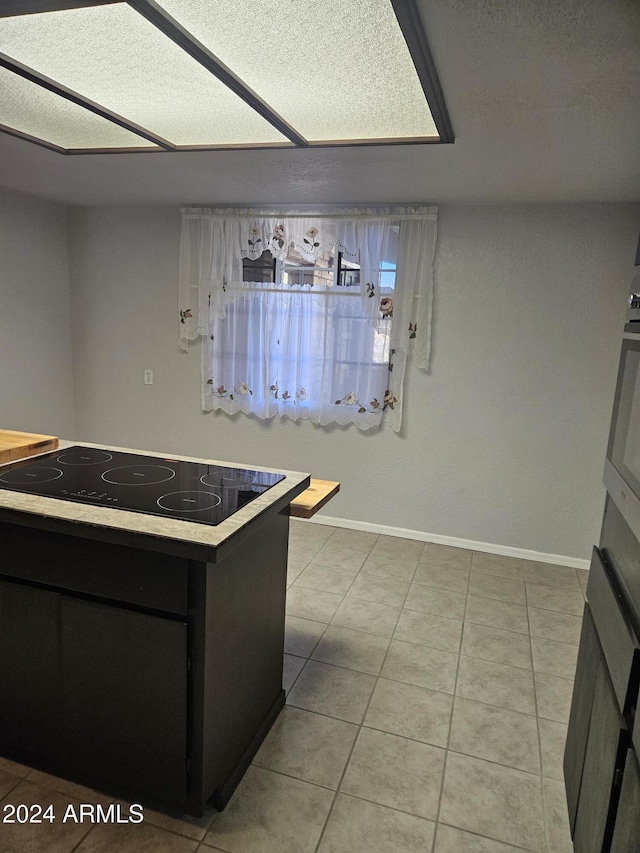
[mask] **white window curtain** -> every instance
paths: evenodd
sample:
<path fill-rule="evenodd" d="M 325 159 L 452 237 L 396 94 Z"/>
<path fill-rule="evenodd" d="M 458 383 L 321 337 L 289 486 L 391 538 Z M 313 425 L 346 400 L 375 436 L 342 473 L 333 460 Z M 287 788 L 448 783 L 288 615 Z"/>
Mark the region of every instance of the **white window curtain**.
<path fill-rule="evenodd" d="M 196 208 L 183 209 L 179 286 L 180 348 L 187 350 L 189 341 L 202 337 L 202 405 L 205 410 L 221 409 L 230 414 L 240 411 L 265 419 L 280 415 L 296 420 L 304 417 L 320 424 L 354 424 L 361 430 L 379 426 L 383 419 L 397 432 L 401 428 L 404 379 L 408 356 L 412 356 L 417 366 L 428 371 L 429 363 L 437 207 L 365 209 L 318 213 Z M 333 284 L 299 285 L 243 281 L 242 258 L 258 258 L 266 251 L 281 262 L 292 249 L 310 262 L 331 251 L 360 266 L 359 287 L 344 288 Z M 385 287 L 384 270 L 396 267 L 394 288 Z"/>

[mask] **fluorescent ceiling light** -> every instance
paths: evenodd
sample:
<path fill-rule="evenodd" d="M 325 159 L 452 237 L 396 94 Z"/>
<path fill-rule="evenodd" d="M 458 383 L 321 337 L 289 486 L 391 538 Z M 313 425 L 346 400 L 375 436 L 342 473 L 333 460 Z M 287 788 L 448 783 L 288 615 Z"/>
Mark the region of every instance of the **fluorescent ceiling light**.
<path fill-rule="evenodd" d="M 287 142 L 281 134 L 209 72 L 125 3 L 97 7 L 0 19 L 0 42 L 3 52 L 27 66 L 177 145 L 221 145 L 242 143 Z"/>
<path fill-rule="evenodd" d="M 9 0 L 0 11 L 0 129 L 67 152 L 111 150 L 144 150 L 409 142 L 454 141 L 414 0 L 324 0 L 316 5 L 300 0 L 275 3 L 271 0 L 113 0 L 101 4 L 100 0 Z"/>
<path fill-rule="evenodd" d="M 437 131 L 406 44 L 389 0 L 326 0 L 322 2 L 291 2 L 220 0 L 159 0 L 159 4 L 190 32 L 309 141 L 414 137 L 438 137 Z"/>
<path fill-rule="evenodd" d="M 66 149 L 93 149 L 125 147 L 149 147 L 150 143 L 145 139 L 35 84 L 0 67 L 0 126 L 19 130 L 22 134 L 38 139 L 46 139 L 51 145 Z"/>

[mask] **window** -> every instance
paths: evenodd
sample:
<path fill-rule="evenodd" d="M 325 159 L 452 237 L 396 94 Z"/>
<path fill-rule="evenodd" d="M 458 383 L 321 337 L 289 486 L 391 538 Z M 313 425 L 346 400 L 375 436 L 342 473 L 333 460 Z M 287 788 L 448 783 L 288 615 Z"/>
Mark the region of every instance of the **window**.
<path fill-rule="evenodd" d="M 260 257 L 253 259 L 247 258 L 243 259 L 243 280 L 249 282 L 257 282 L 264 283 L 276 281 L 276 260 L 270 252 L 266 251 Z"/>
<path fill-rule="evenodd" d="M 266 251 L 258 259 L 243 258 L 243 279 L 245 283 L 261 283 L 270 282 L 278 287 L 278 292 L 286 292 L 286 288 L 309 286 L 315 288 L 315 293 L 326 291 L 319 286 L 342 288 L 346 290 L 333 292 L 335 296 L 342 295 L 359 296 L 360 276 L 360 267 L 356 260 L 347 260 L 342 252 L 325 252 L 318 260 L 310 261 L 291 248 L 284 260 L 280 261 Z M 391 318 L 388 313 L 382 314 L 371 342 L 371 364 L 386 364 L 389 360 Z M 396 270 L 395 261 L 381 260 L 378 278 L 378 289 L 381 299 L 392 299 Z M 353 331 L 355 323 L 367 319 L 361 311 L 359 315 L 352 310 L 356 306 L 343 303 L 342 314 L 334 314 L 333 321 L 342 337 L 347 337 L 349 331 Z M 320 303 L 310 302 L 310 308 L 321 314 Z M 390 303 L 385 302 L 383 308 Z M 344 328 L 348 323 L 349 329 Z"/>
<path fill-rule="evenodd" d="M 322 423 L 352 421 L 354 415 L 374 415 L 372 425 L 378 424 L 388 390 L 391 324 L 390 312 L 382 313 L 372 323 L 362 303 L 359 278 L 360 268 L 357 262 L 343 260 L 343 253 L 331 249 L 310 260 L 291 247 L 284 258 L 277 259 L 267 250 L 258 258 L 243 258 L 243 294 L 228 306 L 225 317 L 213 321 L 207 346 L 209 374 L 205 382 L 210 389 L 212 409 L 225 401 L 233 407 L 266 419 L 277 414 L 294 418 L 310 418 Z M 381 289 L 382 270 L 371 287 L 372 298 L 387 305 L 393 291 L 388 287 Z M 388 281 L 394 276 L 395 264 L 386 261 L 384 275 Z"/>
<path fill-rule="evenodd" d="M 405 359 L 417 334 L 417 317 L 422 303 L 428 321 L 430 289 L 422 301 L 423 272 L 428 272 L 426 284 L 431 286 L 431 256 L 422 231 L 435 238 L 435 216 L 412 217 L 409 228 L 392 217 L 367 217 L 360 220 L 303 217 L 201 217 L 189 210 L 184 216 L 181 258 L 181 305 L 198 304 L 197 318 L 190 306 L 180 308 L 181 341 L 202 334 L 203 408 L 246 413 L 265 419 L 278 415 L 294 419 L 306 418 L 323 425 L 353 423 L 361 429 L 379 426 L 386 411 L 394 428 L 399 428 Z M 400 260 L 409 274 L 398 277 Z M 428 267 L 415 261 L 428 257 Z"/>
<path fill-rule="evenodd" d="M 326 252 L 316 260 L 307 260 L 295 250 L 290 248 L 285 259 L 280 261 L 267 250 L 258 258 L 243 258 L 243 281 L 248 282 L 270 282 L 288 286 L 317 285 L 321 284 L 345 287 L 360 287 L 360 267 L 356 260 L 348 260 L 341 251 L 337 253 L 337 261 L 334 251 Z M 379 282 L 380 286 L 393 289 L 395 282 L 395 263 L 388 260 L 381 260 Z"/>

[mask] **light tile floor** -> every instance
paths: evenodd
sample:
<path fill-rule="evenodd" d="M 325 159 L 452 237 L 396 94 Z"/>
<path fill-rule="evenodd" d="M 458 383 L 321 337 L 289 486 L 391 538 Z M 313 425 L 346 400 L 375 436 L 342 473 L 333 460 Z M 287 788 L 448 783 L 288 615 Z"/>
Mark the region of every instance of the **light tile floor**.
<path fill-rule="evenodd" d="M 294 521 L 291 528 L 284 679 L 288 696 L 286 705 L 224 812 L 208 811 L 202 819 L 173 818 L 145 809 L 145 823 L 137 825 L 0 825 L 1 853 L 210 853 L 437 853 L 571 853 L 561 768 L 587 572 L 427 543 Z M 108 797 L 0 758 L 0 810 L 7 803 L 54 803 L 61 812 L 67 804 L 110 802 Z"/>

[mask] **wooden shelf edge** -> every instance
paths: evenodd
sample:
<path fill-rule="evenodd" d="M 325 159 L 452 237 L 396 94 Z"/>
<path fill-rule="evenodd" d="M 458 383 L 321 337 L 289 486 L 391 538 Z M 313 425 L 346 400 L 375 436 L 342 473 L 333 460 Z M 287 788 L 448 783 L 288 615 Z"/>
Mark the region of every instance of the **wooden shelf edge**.
<path fill-rule="evenodd" d="M 309 487 L 292 501 L 290 505 L 290 514 L 293 517 L 304 518 L 310 518 L 334 496 L 340 489 L 340 483 L 335 481 L 329 481 L 311 478 Z"/>
<path fill-rule="evenodd" d="M 54 436 L 6 430 L 0 430 L 0 464 L 2 464 L 41 453 L 57 449 L 60 441 Z"/>

